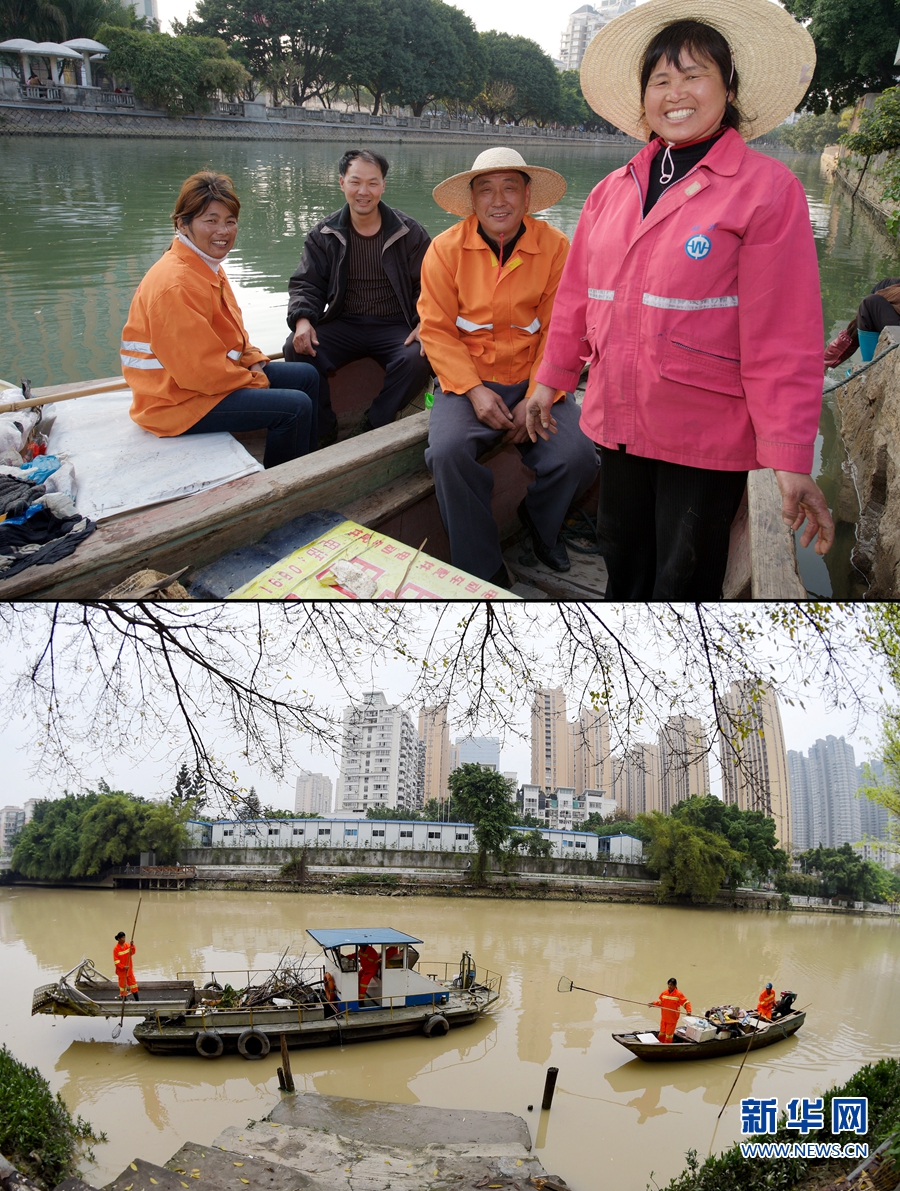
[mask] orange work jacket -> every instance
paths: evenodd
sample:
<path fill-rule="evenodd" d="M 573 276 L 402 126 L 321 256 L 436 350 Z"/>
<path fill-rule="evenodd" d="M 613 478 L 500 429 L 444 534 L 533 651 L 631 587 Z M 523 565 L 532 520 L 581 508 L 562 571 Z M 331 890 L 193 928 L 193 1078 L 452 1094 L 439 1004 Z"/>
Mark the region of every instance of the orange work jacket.
<path fill-rule="evenodd" d="M 239 308 L 222 267 L 215 275 L 205 261 L 176 238 L 168 251 L 150 268 L 135 293 L 122 335 L 121 356 L 123 374 L 134 396 L 129 413 L 134 421 L 160 438 L 185 433 L 229 393 L 244 388 L 268 388 L 268 381 L 264 373 L 248 371 L 251 364 L 269 362 L 264 353 L 250 345 Z"/>
<path fill-rule="evenodd" d="M 776 1000 L 776 995 L 774 990 L 769 990 L 763 989 L 759 996 L 757 1012 L 760 1016 L 765 1018 L 770 1019 Z"/>
<path fill-rule="evenodd" d="M 570 245 L 564 233 L 547 223 L 525 215 L 525 230 L 501 270 L 496 255 L 478 233 L 478 219 L 474 214 L 433 239 L 423 260 L 418 308 L 422 344 L 444 392 L 464 393 L 486 380 L 508 385 L 529 381 L 527 396 L 534 390 L 536 372 L 542 360 L 554 299 Z"/>
<path fill-rule="evenodd" d="M 683 1006 L 686 1013 L 691 1014 L 691 1005 L 683 993 L 676 988 L 673 992 L 669 992 L 667 987 L 653 1004 L 661 1008 L 665 1014 L 665 1012 L 673 1013 L 677 1015 L 681 1006 Z"/>
<path fill-rule="evenodd" d="M 132 966 L 132 958 L 136 949 L 134 943 L 123 942 L 114 946 L 113 953 L 114 964 L 117 970 L 128 971 Z"/>

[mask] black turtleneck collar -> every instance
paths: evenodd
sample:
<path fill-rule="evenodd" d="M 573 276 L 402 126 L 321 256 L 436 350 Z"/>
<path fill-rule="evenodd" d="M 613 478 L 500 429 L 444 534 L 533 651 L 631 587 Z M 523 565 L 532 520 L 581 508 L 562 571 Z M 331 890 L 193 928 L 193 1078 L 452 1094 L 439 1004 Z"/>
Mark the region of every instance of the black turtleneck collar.
<path fill-rule="evenodd" d="M 648 189 L 643 214 L 646 216 L 666 190 L 684 177 L 706 154 L 725 130 L 720 128 L 716 133 L 704 140 L 681 147 L 671 147 L 670 152 L 674 173 L 671 179 L 663 184 L 660 178 L 665 158 L 667 161 L 666 142 L 660 139 L 661 147 L 651 162 Z"/>
<path fill-rule="evenodd" d="M 526 229 L 524 218 L 514 236 L 503 240 L 502 258 L 503 264 L 509 259 L 514 248 Z M 485 241 L 500 262 L 500 244 L 487 234 L 479 221 L 478 226 L 478 234 Z"/>

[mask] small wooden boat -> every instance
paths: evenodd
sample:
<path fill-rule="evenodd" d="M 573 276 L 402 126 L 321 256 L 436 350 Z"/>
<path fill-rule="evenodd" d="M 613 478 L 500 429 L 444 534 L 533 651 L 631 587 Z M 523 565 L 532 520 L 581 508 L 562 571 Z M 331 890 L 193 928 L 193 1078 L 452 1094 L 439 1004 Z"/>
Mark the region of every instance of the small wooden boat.
<path fill-rule="evenodd" d="M 97 598 L 135 572 L 149 567 L 170 576 L 184 567 L 200 569 L 250 545 L 305 514 L 328 509 L 416 548 L 427 538 L 426 553 L 449 563 L 449 544 L 438 510 L 433 480 L 424 463 L 429 416 L 420 397 L 392 424 L 342 441 L 307 456 L 175 501 L 107 520 L 68 557 L 48 566 L 32 566 L 0 582 L 2 598 Z M 798 572 L 793 535 L 781 522 L 781 501 L 772 471 L 750 472 L 747 497 L 734 522 L 723 598 L 806 598 Z M 571 553 L 572 570 L 562 575 L 548 570 L 518 544 L 520 529 L 516 511 L 533 477 L 514 446 L 490 448 L 480 459 L 494 474 L 492 508 L 504 546 L 504 559 L 514 578 L 556 599 L 600 599 L 606 587 L 606 570 L 601 555 Z M 383 370 L 372 360 L 361 360 L 339 370 L 329 385 L 341 435 L 350 434 L 380 386 Z M 54 400 L 127 388 L 122 377 L 33 390 L 34 400 Z M 236 435 L 257 458 L 261 458 L 262 435 Z M 590 512 L 596 512 L 597 494 L 594 488 L 579 503 Z M 197 598 L 211 598 L 208 592 L 198 591 Z M 191 575 L 181 581 L 190 589 Z"/>
<path fill-rule="evenodd" d="M 249 1059 L 261 1059 L 284 1037 L 289 1048 L 311 1047 L 422 1033 L 431 1038 L 477 1020 L 499 997 L 502 977 L 477 967 L 467 951 L 458 962 L 421 961 L 416 946 L 422 941 L 387 927 L 344 930 L 311 930 L 307 932 L 323 949 L 322 965 L 284 962 L 261 981 L 237 990 L 221 981 L 228 973 L 217 972 L 203 985 L 191 980 L 140 983 L 140 1001 L 120 1000 L 117 984 L 98 973 L 90 960 L 84 960 L 56 983 L 35 990 L 32 1013 L 100 1017 L 141 1017 L 133 1035 L 148 1051 L 158 1054 L 195 1054 L 211 1059 L 235 1051 Z M 377 952 L 377 964 L 369 965 L 370 980 L 362 978 L 364 948 Z"/>
<path fill-rule="evenodd" d="M 651 1062 L 703 1059 L 744 1053 L 780 1042 L 796 1032 L 804 1024 L 806 1015 L 804 1011 L 794 1011 L 777 1020 L 767 1023 L 760 1020 L 749 1033 L 738 1033 L 734 1036 L 712 1038 L 702 1042 L 694 1042 L 676 1033 L 673 1043 L 661 1044 L 655 1031 L 613 1034 L 613 1039 L 640 1059 Z"/>

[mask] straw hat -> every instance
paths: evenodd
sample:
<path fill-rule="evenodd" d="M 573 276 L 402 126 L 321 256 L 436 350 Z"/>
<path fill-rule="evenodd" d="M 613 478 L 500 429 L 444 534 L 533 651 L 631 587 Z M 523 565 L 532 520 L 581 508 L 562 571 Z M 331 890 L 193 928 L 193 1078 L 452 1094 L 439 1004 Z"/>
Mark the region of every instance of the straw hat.
<path fill-rule="evenodd" d="M 807 30 L 773 0 L 648 0 L 610 21 L 591 39 L 581 66 L 581 85 L 585 99 L 597 113 L 623 131 L 640 140 L 648 140 L 651 132 L 644 120 L 639 73 L 646 48 L 655 35 L 672 22 L 694 19 L 714 27 L 724 36 L 732 50 L 739 78 L 738 105 L 744 117 L 739 132 L 748 141 L 776 127 L 795 109 L 809 88 L 816 60 L 815 44 Z"/>
<path fill-rule="evenodd" d="M 484 150 L 475 160 L 472 169 L 452 176 L 439 183 L 433 190 L 433 196 L 438 205 L 454 215 L 465 217 L 473 214 L 470 183 L 478 175 L 496 172 L 522 171 L 527 173 L 532 181 L 528 212 L 543 211 L 559 201 L 566 192 L 567 185 L 561 174 L 549 168 L 528 165 L 519 153 L 513 149 L 505 147 L 495 147 Z"/>

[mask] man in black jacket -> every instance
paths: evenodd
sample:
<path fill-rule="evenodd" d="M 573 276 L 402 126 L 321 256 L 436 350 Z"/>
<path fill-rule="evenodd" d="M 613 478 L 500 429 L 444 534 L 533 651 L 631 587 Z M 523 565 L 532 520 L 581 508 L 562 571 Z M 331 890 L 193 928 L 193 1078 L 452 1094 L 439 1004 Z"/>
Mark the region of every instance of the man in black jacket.
<path fill-rule="evenodd" d="M 357 429 L 363 432 L 389 423 L 420 391 L 432 373 L 420 342 L 416 306 L 419 295 L 421 262 L 431 239 L 425 229 L 412 218 L 382 202 L 388 163 L 382 155 L 368 150 L 350 150 L 339 162 L 340 185 L 347 204 L 320 222 L 308 233 L 299 266 L 289 281 L 288 323 L 293 333 L 284 345 L 285 360 L 312 362 L 319 373 L 319 446 L 329 445 L 337 438 L 337 419 L 331 407 L 327 373 L 357 359 L 372 357 L 386 369 L 383 386 Z"/>

